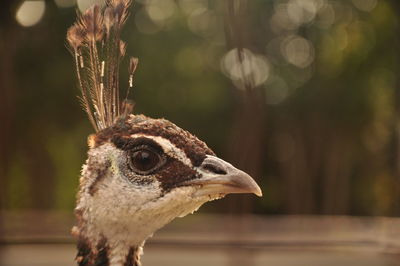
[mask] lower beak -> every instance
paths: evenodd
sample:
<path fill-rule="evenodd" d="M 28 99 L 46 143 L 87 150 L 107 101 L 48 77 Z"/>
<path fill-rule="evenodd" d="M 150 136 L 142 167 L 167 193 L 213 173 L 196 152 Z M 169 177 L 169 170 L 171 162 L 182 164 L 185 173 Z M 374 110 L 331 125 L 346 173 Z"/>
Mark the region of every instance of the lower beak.
<path fill-rule="evenodd" d="M 201 165 L 197 169 L 200 173 L 202 177 L 184 182 L 185 185 L 192 185 L 200 187 L 195 194 L 195 196 L 212 195 L 224 195 L 234 193 L 252 193 L 260 197 L 262 196 L 262 191 L 255 181 L 246 173 L 234 167 L 225 161 L 214 156 L 207 155 L 207 156 Z"/>

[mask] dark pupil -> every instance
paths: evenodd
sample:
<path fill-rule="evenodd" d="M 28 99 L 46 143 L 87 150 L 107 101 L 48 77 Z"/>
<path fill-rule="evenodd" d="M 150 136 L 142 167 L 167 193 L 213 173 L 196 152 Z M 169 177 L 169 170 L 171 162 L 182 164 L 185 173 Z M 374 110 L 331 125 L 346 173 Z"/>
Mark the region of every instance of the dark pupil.
<path fill-rule="evenodd" d="M 133 166 L 137 169 L 141 171 L 146 171 L 150 170 L 156 166 L 157 166 L 159 160 L 157 155 L 154 152 L 145 150 L 141 150 L 133 153 L 132 160 Z"/>

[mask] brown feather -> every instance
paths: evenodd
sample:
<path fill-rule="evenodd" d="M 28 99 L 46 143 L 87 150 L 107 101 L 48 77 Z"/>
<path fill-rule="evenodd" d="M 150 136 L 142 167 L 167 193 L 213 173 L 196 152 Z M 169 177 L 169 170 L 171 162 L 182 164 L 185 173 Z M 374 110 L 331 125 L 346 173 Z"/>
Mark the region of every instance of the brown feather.
<path fill-rule="evenodd" d="M 91 7 L 81 14 L 78 14 L 77 22 L 68 29 L 67 36 L 67 40 L 74 56 L 79 85 L 81 92 L 81 101 L 83 108 L 86 112 L 96 132 L 113 125 L 122 112 L 126 117 L 126 112 L 129 108 L 122 111 L 119 88 L 119 65 L 126 52 L 126 44 L 120 38 L 121 30 L 129 14 L 128 9 L 131 3 L 131 0 L 107 0 L 104 9 L 97 5 Z"/>

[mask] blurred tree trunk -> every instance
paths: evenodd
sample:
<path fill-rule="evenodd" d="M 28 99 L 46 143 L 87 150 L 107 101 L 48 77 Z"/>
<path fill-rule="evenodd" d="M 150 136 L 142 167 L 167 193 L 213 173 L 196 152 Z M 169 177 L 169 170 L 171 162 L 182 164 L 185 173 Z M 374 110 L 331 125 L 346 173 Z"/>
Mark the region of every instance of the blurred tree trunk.
<path fill-rule="evenodd" d="M 248 173 L 256 180 L 260 180 L 262 171 L 262 164 L 264 152 L 263 138 L 265 123 L 265 109 L 264 96 L 261 90 L 253 84 L 253 77 L 248 77 L 242 76 L 243 87 L 235 90 L 239 102 L 235 112 L 234 120 L 230 138 L 228 142 L 228 154 L 229 160 L 240 168 Z M 252 38 L 249 13 L 252 2 L 247 0 L 231 1 L 226 2 L 226 13 L 225 20 L 227 45 L 228 49 L 237 49 L 237 55 L 240 61 L 244 47 L 250 49 Z M 252 196 L 245 196 L 232 198 L 228 200 L 231 212 L 247 213 L 252 211 Z"/>
<path fill-rule="evenodd" d="M 264 97 L 262 91 L 254 85 L 253 76 L 247 77 L 243 75 L 241 79 L 243 87 L 235 89 L 235 93 L 238 97 L 239 101 L 237 108 L 235 108 L 234 120 L 231 135 L 228 142 L 227 153 L 228 160 L 241 169 L 249 174 L 259 183 L 261 179 L 262 165 L 265 149 L 263 141 L 265 122 L 265 108 Z M 250 49 L 252 37 L 249 17 L 252 1 L 242 0 L 235 1 L 231 0 L 226 2 L 225 26 L 227 45 L 228 50 L 236 49 L 238 60 L 242 63 L 244 47 Z M 254 195 L 243 195 L 227 199 L 228 209 L 231 214 L 242 214 L 249 213 L 254 209 Z M 228 265 L 254 265 L 253 256 L 240 249 L 230 253 Z M 244 218 L 235 219 L 233 225 L 229 229 L 232 233 L 232 237 L 238 239 L 242 237 L 242 233 L 248 225 L 249 220 Z"/>
<path fill-rule="evenodd" d="M 14 77 L 13 73 L 14 67 L 14 57 L 16 50 L 15 39 L 16 41 L 15 26 L 13 15 L 14 6 L 12 1 L 5 1 L 0 9 L 0 32 L 1 36 L 0 43 L 0 70 L 0 149 L 0 237 L 3 233 L 3 228 L 2 213 L 5 206 L 6 190 L 8 186 L 8 174 L 10 162 L 15 150 L 16 143 L 15 134 L 15 117 L 16 105 L 15 96 Z"/>
<path fill-rule="evenodd" d="M 20 193 L 19 197 L 25 197 L 25 200 L 21 200 L 23 206 L 16 207 L 44 208 L 53 207 L 54 197 L 54 181 L 51 160 L 48 156 L 46 142 L 46 135 L 42 132 L 31 134 L 38 128 L 46 128 L 40 125 L 40 121 L 30 121 L 22 114 L 22 119 L 18 119 L 18 109 L 27 109 L 27 105 L 19 108 L 18 101 L 20 101 L 25 90 L 31 89 L 29 86 L 21 87 L 22 81 L 18 84 L 19 77 L 16 72 L 18 59 L 17 57 L 19 49 L 26 43 L 24 39 L 24 31 L 33 30 L 38 30 L 33 28 L 25 29 L 16 23 L 14 16 L 20 1 L 5 1 L 0 8 L 0 32 L 2 37 L 0 41 L 1 56 L 0 57 L 0 124 L 0 207 L 3 208 L 10 205 L 6 202 L 10 193 L 16 193 L 17 191 L 8 191 L 12 182 L 17 182 L 11 179 L 11 167 L 22 167 L 27 166 L 28 180 L 22 184 L 26 188 L 20 188 L 18 191 L 26 191 L 28 194 Z M 23 159 L 18 161 L 19 165 L 15 165 L 16 155 Z M 43 101 L 49 99 L 37 98 Z M 40 102 L 34 102 L 34 104 L 40 105 Z M 16 154 L 17 149 L 21 152 Z"/>
<path fill-rule="evenodd" d="M 323 169 L 322 177 L 324 177 L 322 185 L 322 202 L 321 211 L 323 214 L 336 215 L 343 215 L 348 213 L 350 206 L 350 190 L 351 156 L 351 143 L 349 143 L 349 137 L 339 131 L 334 132 L 330 130 L 330 141 L 325 144 L 326 152 Z"/>
<path fill-rule="evenodd" d="M 395 107 L 395 117 L 393 123 L 393 127 L 392 150 L 391 162 L 393 174 L 395 178 L 395 193 L 393 201 L 394 203 L 392 215 L 399 216 L 400 214 L 400 71 L 399 73 L 400 65 L 400 55 L 399 51 L 400 43 L 400 28 L 397 24 L 397 37 L 395 40 L 394 47 L 396 47 L 395 51 L 397 59 L 396 61 L 397 65 L 395 74 L 397 78 L 396 83 L 395 97 L 394 101 Z M 394 8 L 397 17 L 400 17 L 400 2 L 397 0 L 392 0 L 391 4 Z"/>
<path fill-rule="evenodd" d="M 16 95 L 14 68 L 14 64 L 17 47 L 17 42 L 16 25 L 13 15 L 15 12 L 15 6 L 13 1 L 5 1 L 0 9 L 0 30 L 1 34 L 0 45 L 1 54 L 0 59 L 0 90 L 1 94 L 0 101 L 0 124 L 1 122 L 0 139 L 0 210 L 5 204 L 6 189 L 8 186 L 8 172 L 11 160 L 13 157 L 17 141 L 15 129 Z"/>
<path fill-rule="evenodd" d="M 287 158 L 279 164 L 278 168 L 279 174 L 283 180 L 283 200 L 286 212 L 290 214 L 306 214 L 310 213 L 316 209 L 315 202 L 315 178 L 317 174 L 315 170 L 319 165 L 314 165 L 314 168 L 311 164 L 319 161 L 319 152 L 314 150 L 315 154 L 310 152 L 310 147 L 314 147 L 313 143 L 307 143 L 307 128 L 306 126 L 295 121 L 287 121 L 278 132 L 277 134 L 282 134 L 282 136 L 276 136 L 279 138 L 286 136 L 277 143 L 276 151 L 282 156 L 282 154 L 286 154 Z M 319 145 L 318 138 L 315 138 L 315 148 L 321 147 Z M 313 158 L 316 154 L 317 158 Z"/>
<path fill-rule="evenodd" d="M 285 159 L 278 164 L 278 174 L 283 178 L 283 198 L 285 211 L 290 214 L 313 214 L 317 213 L 326 214 L 347 214 L 350 208 L 350 203 L 351 153 L 352 147 L 350 141 L 351 137 L 330 126 L 321 115 L 316 114 L 312 115 L 308 115 L 306 119 L 299 119 L 301 122 L 294 120 L 286 120 L 283 125 L 279 126 L 277 134 L 285 137 L 276 144 L 275 152 L 282 155 L 274 155 L 280 157 L 284 154 Z"/>

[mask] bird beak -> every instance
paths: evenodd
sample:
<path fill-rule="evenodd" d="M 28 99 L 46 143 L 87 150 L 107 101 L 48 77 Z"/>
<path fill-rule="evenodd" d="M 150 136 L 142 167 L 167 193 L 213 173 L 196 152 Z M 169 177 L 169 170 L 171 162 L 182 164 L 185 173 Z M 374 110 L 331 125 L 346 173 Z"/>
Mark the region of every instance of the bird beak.
<path fill-rule="evenodd" d="M 199 188 L 195 194 L 195 196 L 213 195 L 224 195 L 232 193 L 252 193 L 260 197 L 262 196 L 262 191 L 252 177 L 223 160 L 214 156 L 207 155 L 202 164 L 197 169 L 201 176 L 200 178 L 195 179 L 185 182 L 185 185 L 190 185 L 199 186 Z"/>

